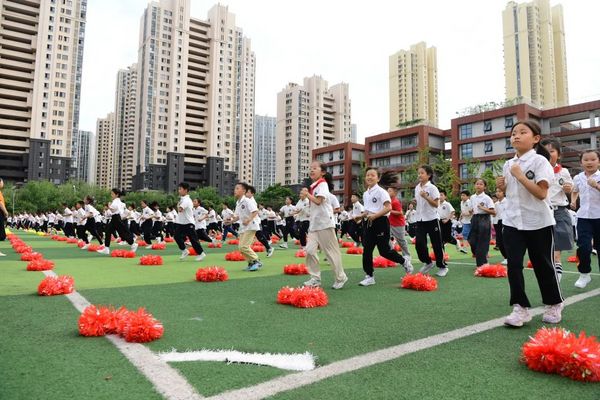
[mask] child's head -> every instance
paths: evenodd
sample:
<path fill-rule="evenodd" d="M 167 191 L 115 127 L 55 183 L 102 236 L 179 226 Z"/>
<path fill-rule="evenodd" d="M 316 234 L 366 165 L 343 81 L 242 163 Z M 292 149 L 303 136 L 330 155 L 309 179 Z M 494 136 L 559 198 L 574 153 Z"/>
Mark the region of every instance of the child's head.
<path fill-rule="evenodd" d="M 560 158 L 561 154 L 561 144 L 559 139 L 555 138 L 547 138 L 541 141 L 541 145 L 544 146 L 549 153 L 550 157 L 549 161 L 552 165 L 556 165 L 556 164 Z"/>
<path fill-rule="evenodd" d="M 291 205 L 292 203 L 292 198 L 288 196 L 285 199 L 285 204 L 287 205 Z"/>
<path fill-rule="evenodd" d="M 111 188 L 111 197 L 114 199 L 120 197 L 122 195 L 122 191 L 121 190 L 117 188 L 113 188 L 112 190 Z"/>
<path fill-rule="evenodd" d="M 544 146 L 542 146 L 540 142 L 542 137 L 541 128 L 536 121 L 526 120 L 524 121 L 520 121 L 513 125 L 511 132 L 511 144 L 519 156 L 524 154 L 533 149 L 539 154 L 550 160 L 550 155 Z"/>
<path fill-rule="evenodd" d="M 496 197 L 500 200 L 504 199 L 505 195 L 505 193 L 502 189 L 498 188 L 496 188 Z"/>
<path fill-rule="evenodd" d="M 321 162 L 317 160 L 313 160 L 311 164 L 310 163 L 309 173 L 309 177 L 314 181 L 315 181 L 323 177 L 324 177 L 327 172 L 326 169 Z"/>
<path fill-rule="evenodd" d="M 359 198 L 357 194 L 352 194 L 351 198 L 351 202 L 353 203 L 357 203 L 355 202 L 359 201 Z"/>
<path fill-rule="evenodd" d="M 484 192 L 487 186 L 487 184 L 485 180 L 481 178 L 479 178 L 475 181 L 474 186 L 475 192 L 478 194 L 480 194 Z"/>
<path fill-rule="evenodd" d="M 396 187 L 392 186 L 391 186 L 387 188 L 387 191 L 389 195 L 392 199 L 397 197 L 398 193 L 398 189 Z"/>
<path fill-rule="evenodd" d="M 413 201 L 411 201 L 408 205 L 408 209 L 410 210 L 414 209 L 415 205 Z"/>
<path fill-rule="evenodd" d="M 591 174 L 595 173 L 599 169 L 600 165 L 600 153 L 598 150 L 594 150 L 590 149 L 591 150 L 586 150 L 581 153 L 580 160 L 581 164 L 584 169 L 586 173 Z"/>
<path fill-rule="evenodd" d="M 433 182 L 433 169 L 428 165 L 422 165 L 418 170 L 418 178 L 419 182 L 423 184 L 428 182 L 429 181 Z"/>
<path fill-rule="evenodd" d="M 94 204 L 94 200 L 91 196 L 87 195 L 84 199 L 84 203 L 87 204 L 92 205 Z"/>
<path fill-rule="evenodd" d="M 158 210 L 159 206 L 158 202 L 154 201 L 153 201 L 150 206 L 150 208 L 154 210 Z"/>
<path fill-rule="evenodd" d="M 146 200 L 144 199 L 140 201 L 140 204 L 142 208 L 148 207 L 147 206 L 148 204 Z"/>
<path fill-rule="evenodd" d="M 442 202 L 446 201 L 447 197 L 447 194 L 445 190 L 441 190 L 439 191 L 440 195 L 440 201 Z"/>
<path fill-rule="evenodd" d="M 76 209 L 78 210 L 84 207 L 84 202 L 82 201 L 77 201 L 76 205 Z"/>
<path fill-rule="evenodd" d="M 234 191 L 234 195 L 236 198 L 240 198 L 245 195 L 248 190 L 248 187 L 249 185 L 243 182 L 238 182 L 235 186 Z"/>
<path fill-rule="evenodd" d="M 178 186 L 178 193 L 180 196 L 184 196 L 188 194 L 189 190 L 190 187 L 188 183 L 184 182 L 181 182 Z"/>
<path fill-rule="evenodd" d="M 462 191 L 461 192 L 461 200 L 464 201 L 468 200 L 469 199 L 471 194 L 470 193 L 468 190 L 464 190 Z"/>
<path fill-rule="evenodd" d="M 379 183 L 380 186 L 386 189 L 393 186 L 396 187 L 399 183 L 399 176 L 397 172 L 392 171 L 380 172 L 380 170 L 374 167 L 370 167 L 366 170 L 365 177 L 365 181 L 366 185 L 370 188 L 374 186 Z"/>

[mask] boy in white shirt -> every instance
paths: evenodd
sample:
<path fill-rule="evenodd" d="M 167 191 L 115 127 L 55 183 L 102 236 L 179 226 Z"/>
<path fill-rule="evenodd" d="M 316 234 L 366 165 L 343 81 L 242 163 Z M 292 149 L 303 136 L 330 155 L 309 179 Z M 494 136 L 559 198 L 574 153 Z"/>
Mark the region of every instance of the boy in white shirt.
<path fill-rule="evenodd" d="M 240 182 L 235 185 L 234 194 L 236 201 L 236 207 L 232 221 L 240 221 L 239 238 L 239 250 L 249 265 L 244 269 L 247 271 L 256 271 L 262 267 L 258 257 L 251 247 L 256 233 L 259 229 L 258 223 L 256 218 L 258 214 L 258 210 L 255 204 L 245 196 L 248 189 L 248 184 Z"/>
<path fill-rule="evenodd" d="M 180 199 L 177 206 L 178 213 L 175 222 L 175 240 L 182 253 L 179 260 L 182 260 L 189 255 L 189 252 L 185 246 L 185 238 L 189 237 L 191 245 L 198 255 L 195 261 L 202 261 L 206 256 L 206 255 L 196 235 L 194 224 L 193 204 L 188 194 L 189 190 L 189 183 L 181 182 L 178 187 L 178 192 L 180 196 Z"/>

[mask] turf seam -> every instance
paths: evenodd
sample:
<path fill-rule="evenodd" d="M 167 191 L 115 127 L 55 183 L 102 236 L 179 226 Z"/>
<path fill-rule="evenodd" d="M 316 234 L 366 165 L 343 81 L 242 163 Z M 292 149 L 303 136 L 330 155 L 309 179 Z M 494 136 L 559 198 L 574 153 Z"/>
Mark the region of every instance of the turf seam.
<path fill-rule="evenodd" d="M 501 317 L 413 341 L 363 354 L 329 364 L 310 371 L 295 373 L 276 378 L 250 387 L 224 392 L 218 395 L 206 398 L 208 400 L 244 400 L 261 399 L 312 384 L 333 377 L 396 359 L 409 354 L 497 328 L 503 325 L 505 317 Z M 572 296 L 564 300 L 565 305 L 570 305 L 592 297 L 600 295 L 600 288 Z M 544 311 L 544 307 L 538 307 L 530 310 L 532 316 L 541 315 Z"/>

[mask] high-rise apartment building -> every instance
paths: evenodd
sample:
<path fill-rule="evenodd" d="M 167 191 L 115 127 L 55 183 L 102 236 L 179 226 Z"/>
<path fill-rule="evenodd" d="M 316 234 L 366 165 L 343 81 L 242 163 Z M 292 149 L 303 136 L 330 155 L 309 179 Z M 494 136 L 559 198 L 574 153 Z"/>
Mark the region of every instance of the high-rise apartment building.
<path fill-rule="evenodd" d="M 276 118 L 274 117 L 255 115 L 254 120 L 253 167 L 253 184 L 259 193 L 275 183 L 276 159 Z"/>
<path fill-rule="evenodd" d="M 437 64 L 437 52 L 435 47 L 428 47 L 424 41 L 411 46 L 409 50 L 401 50 L 389 57 L 389 86 L 390 130 L 396 130 L 400 124 L 418 120 L 420 124 L 437 126 L 438 122 Z"/>
<path fill-rule="evenodd" d="M 550 6 L 549 0 L 534 0 L 526 3 L 509 2 L 502 14 L 503 20 L 505 82 L 506 98 L 519 100 L 541 108 L 550 108 L 568 105 L 568 90 L 564 24 L 562 5 Z"/>
<path fill-rule="evenodd" d="M 114 158 L 114 181 L 116 186 L 129 191 L 132 187 L 132 180 L 138 160 L 138 137 L 136 133 L 137 110 L 136 106 L 137 102 L 137 64 L 133 64 L 126 69 L 119 70 L 117 74 L 117 80 L 115 100 L 115 125 L 114 132 L 115 136 L 114 141 L 115 145 Z"/>
<path fill-rule="evenodd" d="M 72 167 L 72 144 L 74 132 L 78 132 L 80 92 L 87 0 L 58 1 L 54 0 L 35 0 L 29 1 L 3 0 L 0 4 L 0 135 L 2 139 L 0 143 L 0 175 L 6 179 L 16 181 L 48 179 L 55 183 L 63 182 L 71 177 Z"/>
<path fill-rule="evenodd" d="M 72 163 L 73 169 L 72 178 L 90 183 L 95 182 L 96 148 L 96 138 L 94 132 L 79 130 L 74 133 L 72 144 Z"/>
<path fill-rule="evenodd" d="M 290 185 L 300 183 L 307 177 L 313 149 L 336 143 L 342 143 L 350 140 L 351 134 L 351 103 L 349 95 L 349 84 L 341 83 L 328 87 L 328 82 L 319 76 L 313 76 L 304 79 L 303 86 L 290 82 L 277 96 L 276 182 L 286 185 Z"/>
<path fill-rule="evenodd" d="M 115 113 L 110 113 L 104 118 L 99 118 L 96 125 L 97 147 L 96 176 L 95 180 L 97 185 L 107 188 L 111 188 L 116 186 L 115 177 L 115 158 L 116 150 L 115 142 L 116 138 L 115 131 Z"/>

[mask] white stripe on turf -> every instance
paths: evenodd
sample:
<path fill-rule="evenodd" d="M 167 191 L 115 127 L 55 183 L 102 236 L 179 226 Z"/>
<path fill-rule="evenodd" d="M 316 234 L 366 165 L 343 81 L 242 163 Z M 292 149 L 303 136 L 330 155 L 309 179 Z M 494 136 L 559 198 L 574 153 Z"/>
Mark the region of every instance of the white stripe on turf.
<path fill-rule="evenodd" d="M 196 391 L 179 372 L 157 356 L 142 344 L 136 343 L 128 343 L 122 338 L 116 335 L 107 335 L 106 338 L 115 345 L 124 356 L 152 383 L 157 392 L 161 394 L 166 400 L 189 400 L 204 399 Z M 74 291 L 73 293 L 66 295 L 78 311 L 82 312 L 90 303 L 78 292 Z M 46 276 L 57 276 L 53 271 L 43 271 Z"/>
<path fill-rule="evenodd" d="M 338 361 L 310 371 L 294 373 L 249 387 L 230 391 L 208 398 L 210 400 L 246 400 L 261 399 L 275 395 L 279 393 L 299 388 L 336 376 L 396 359 L 405 355 L 453 341 L 502 326 L 504 322 L 504 317 L 502 317 L 425 338 L 364 354 L 347 359 Z M 600 295 L 600 288 L 566 298 L 564 304 L 569 305 L 595 296 Z M 533 316 L 543 314 L 543 308 L 539 307 L 529 310 Z"/>
<path fill-rule="evenodd" d="M 174 351 L 159 353 L 158 355 L 163 361 L 170 362 L 203 361 L 217 361 L 231 363 L 245 363 L 270 366 L 281 369 L 296 371 L 307 371 L 315 369 L 315 358 L 311 353 L 307 352 L 302 354 L 296 353 L 292 354 L 252 353 L 248 353 L 232 350 L 207 350 L 180 352 Z"/>

